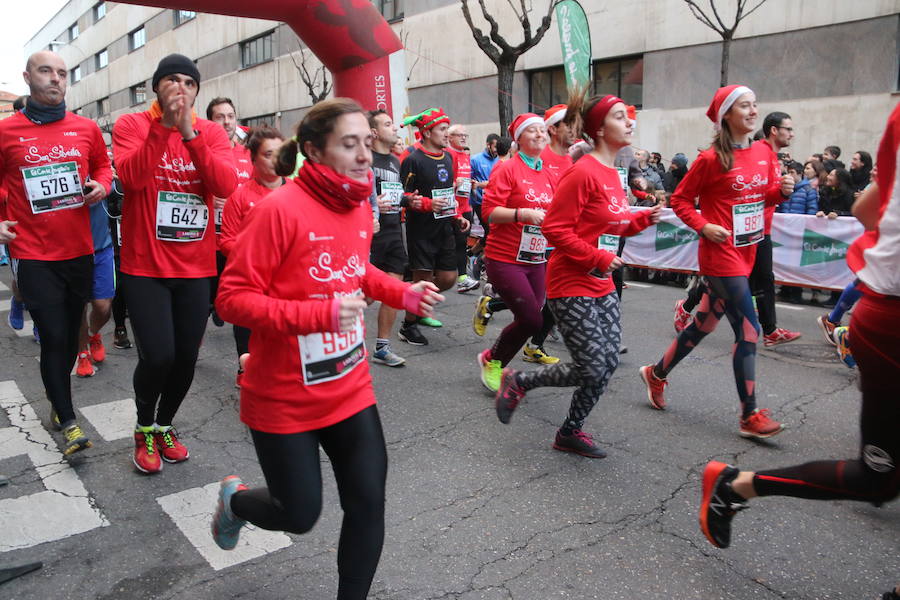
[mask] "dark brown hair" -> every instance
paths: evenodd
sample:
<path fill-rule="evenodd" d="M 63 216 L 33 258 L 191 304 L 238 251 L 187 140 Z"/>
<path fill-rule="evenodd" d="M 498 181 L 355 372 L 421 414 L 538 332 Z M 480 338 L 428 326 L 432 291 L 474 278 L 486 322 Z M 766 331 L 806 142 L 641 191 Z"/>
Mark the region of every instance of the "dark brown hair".
<path fill-rule="evenodd" d="M 236 112 L 236 109 L 233 102 L 230 98 L 224 97 L 217 97 L 212 99 L 207 106 L 206 111 L 207 119 L 212 121 L 212 109 L 216 106 L 222 104 L 228 104 L 231 106 L 232 110 Z"/>
<path fill-rule="evenodd" d="M 724 120 L 721 123 L 721 129 L 714 136 L 711 146 L 715 153 L 724 172 L 728 172 L 732 168 L 734 159 L 733 149 L 734 145 L 734 139 L 729 126 Z"/>
<path fill-rule="evenodd" d="M 324 100 L 312 106 L 298 126 L 296 135 L 280 147 L 275 170 L 280 176 L 291 176 L 295 171 L 298 152 L 302 152 L 305 157 L 310 158 L 303 149 L 307 140 L 317 149 L 324 149 L 327 136 L 333 132 L 335 124 L 338 118 L 346 114 L 357 113 L 366 114 L 361 107 L 354 99 L 338 97 Z"/>
<path fill-rule="evenodd" d="M 265 140 L 270 139 L 276 139 L 283 140 L 284 136 L 277 130 L 268 126 L 264 125 L 252 129 L 246 145 L 251 155 L 251 159 L 255 159 L 260 147 Z"/>

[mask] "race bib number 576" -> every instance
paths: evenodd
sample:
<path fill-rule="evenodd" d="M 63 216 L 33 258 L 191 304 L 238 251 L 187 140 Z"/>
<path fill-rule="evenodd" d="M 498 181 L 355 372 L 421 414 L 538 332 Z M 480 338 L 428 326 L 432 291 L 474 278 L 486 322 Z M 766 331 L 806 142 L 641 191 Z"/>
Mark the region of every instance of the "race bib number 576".
<path fill-rule="evenodd" d="M 39 214 L 59 210 L 79 207 L 83 205 L 83 192 L 76 161 L 58 163 L 33 167 L 25 167 L 21 168 L 25 190 L 33 214 Z"/>

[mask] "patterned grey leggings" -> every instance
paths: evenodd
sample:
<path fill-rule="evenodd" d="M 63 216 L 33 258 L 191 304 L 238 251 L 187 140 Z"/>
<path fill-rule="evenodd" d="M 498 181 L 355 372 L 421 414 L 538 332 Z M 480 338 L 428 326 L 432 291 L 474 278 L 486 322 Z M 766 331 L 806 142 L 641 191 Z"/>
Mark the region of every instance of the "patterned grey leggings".
<path fill-rule="evenodd" d="M 568 297 L 548 299 L 548 304 L 556 319 L 558 329 L 572 358 L 570 363 L 558 363 L 532 371 L 518 373 L 517 381 L 525 391 L 540 387 L 564 387 L 577 386 L 573 393 L 569 413 L 562 429 L 581 429 L 585 420 L 604 391 L 619 362 L 619 351 L 621 336 L 619 297 L 613 293 L 599 298 L 585 297 Z"/>

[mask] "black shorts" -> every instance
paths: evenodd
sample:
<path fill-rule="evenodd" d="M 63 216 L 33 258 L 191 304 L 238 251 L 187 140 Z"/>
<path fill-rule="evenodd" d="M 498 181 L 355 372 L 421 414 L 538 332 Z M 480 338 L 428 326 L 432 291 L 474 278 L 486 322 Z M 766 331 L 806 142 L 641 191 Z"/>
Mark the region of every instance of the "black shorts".
<path fill-rule="evenodd" d="M 91 299 L 93 280 L 94 258 L 93 253 L 78 258 L 56 261 L 48 261 L 24 259 L 13 261 L 18 287 L 28 309 L 43 308 L 67 303 L 73 297 L 86 303 Z"/>
<path fill-rule="evenodd" d="M 420 270 L 429 271 L 457 271 L 456 243 L 452 228 L 447 228 L 443 234 L 435 237 L 429 237 L 418 238 L 410 236 L 408 231 L 409 268 L 414 271 Z"/>
<path fill-rule="evenodd" d="M 407 252 L 402 237 L 401 226 L 399 224 L 383 227 L 373 238 L 370 253 L 370 263 L 384 272 L 402 275 L 405 271 L 408 261 Z"/>

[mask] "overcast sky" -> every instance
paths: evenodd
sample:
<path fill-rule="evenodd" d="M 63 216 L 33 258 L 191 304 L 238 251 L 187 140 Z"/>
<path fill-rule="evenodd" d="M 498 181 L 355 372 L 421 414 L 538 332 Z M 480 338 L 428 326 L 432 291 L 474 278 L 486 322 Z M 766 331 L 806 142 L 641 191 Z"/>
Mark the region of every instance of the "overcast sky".
<path fill-rule="evenodd" d="M 0 20 L 0 89 L 21 95 L 28 91 L 21 74 L 25 64 L 24 47 L 27 41 L 65 4 L 67 0 L 30 0 L 16 2 L 5 0 L 6 4 L 15 6 L 7 6 L 3 16 Z"/>

